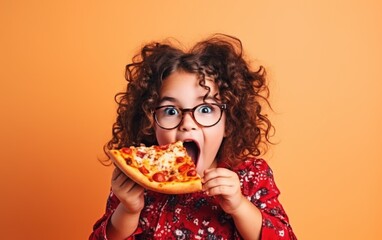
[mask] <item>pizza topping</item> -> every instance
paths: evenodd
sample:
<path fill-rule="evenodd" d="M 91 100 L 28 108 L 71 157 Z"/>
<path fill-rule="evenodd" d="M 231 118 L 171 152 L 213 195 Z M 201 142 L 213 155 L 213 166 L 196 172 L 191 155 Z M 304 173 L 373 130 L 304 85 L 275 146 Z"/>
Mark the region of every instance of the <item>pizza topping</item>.
<path fill-rule="evenodd" d="M 144 167 L 146 166 L 142 166 L 138 168 L 140 172 L 144 174 L 148 174 L 150 172 Z"/>
<path fill-rule="evenodd" d="M 152 176 L 152 179 L 157 182 L 162 182 L 166 181 L 165 176 L 162 172 L 158 172 L 156 173 Z"/>
<path fill-rule="evenodd" d="M 179 179 L 177 177 L 173 175 L 174 176 L 170 176 L 168 179 L 169 182 L 173 181 L 177 181 Z"/>
<path fill-rule="evenodd" d="M 125 160 L 128 165 L 132 165 L 132 159 L 130 157 L 126 157 L 128 158 L 125 158 Z"/>
<path fill-rule="evenodd" d="M 190 166 L 190 165 L 186 163 L 182 165 L 178 168 L 178 169 L 180 173 L 182 173 L 188 170 Z"/>
<path fill-rule="evenodd" d="M 192 169 L 187 172 L 187 176 L 196 176 L 197 174 L 196 170 L 194 169 Z"/>
<path fill-rule="evenodd" d="M 126 148 L 122 148 L 120 151 L 125 154 L 131 154 L 132 152 L 133 151 L 129 148 L 124 147 Z"/>
<path fill-rule="evenodd" d="M 142 158 L 144 157 L 146 153 L 141 151 L 137 151 L 136 153 L 137 157 Z"/>
<path fill-rule="evenodd" d="M 180 163 L 184 162 L 184 157 L 177 157 L 176 159 L 176 163 Z"/>
<path fill-rule="evenodd" d="M 169 146 L 170 145 L 160 145 L 158 146 L 154 146 L 155 150 L 158 151 L 163 150 L 161 151 L 166 150 L 167 150 Z"/>

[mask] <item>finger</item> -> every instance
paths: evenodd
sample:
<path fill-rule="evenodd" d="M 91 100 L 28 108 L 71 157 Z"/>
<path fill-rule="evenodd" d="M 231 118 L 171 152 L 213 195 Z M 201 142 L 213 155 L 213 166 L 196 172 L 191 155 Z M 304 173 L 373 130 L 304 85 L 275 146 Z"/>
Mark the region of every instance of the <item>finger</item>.
<path fill-rule="evenodd" d="M 112 185 L 111 187 L 113 192 L 117 194 L 117 195 L 122 194 L 130 193 L 131 190 L 135 184 L 136 183 L 127 178 L 125 178 L 119 181 L 115 181 Z"/>
<path fill-rule="evenodd" d="M 212 171 L 216 170 L 216 168 L 208 168 L 210 169 L 206 169 L 204 172 L 204 174 L 206 174 Z"/>
<path fill-rule="evenodd" d="M 135 183 L 132 187 L 130 191 L 132 195 L 133 193 L 135 196 L 135 194 L 139 196 L 143 194 L 145 189 L 141 186 L 139 184 Z"/>
<path fill-rule="evenodd" d="M 123 181 L 120 182 L 119 187 L 122 188 L 131 189 L 134 185 L 135 183 L 127 177 L 124 177 Z"/>
<path fill-rule="evenodd" d="M 112 178 L 112 186 L 114 189 L 119 188 L 129 188 L 129 185 L 131 188 L 134 182 L 129 179 L 122 171 L 117 168 L 116 168 L 113 173 Z"/>
<path fill-rule="evenodd" d="M 113 172 L 112 175 L 112 180 L 114 181 L 120 177 L 123 173 L 122 172 L 119 168 L 116 167 Z"/>
<path fill-rule="evenodd" d="M 229 195 L 234 194 L 239 187 L 236 187 L 235 182 L 234 183 L 231 179 L 225 178 L 216 178 L 216 179 L 209 181 L 207 184 L 203 185 L 203 189 L 206 193 L 206 194 L 211 196 L 218 195 Z"/>
<path fill-rule="evenodd" d="M 219 185 L 208 189 L 206 192 L 209 196 L 226 195 L 230 195 L 234 193 L 234 188 L 231 186 L 221 185 Z"/>
<path fill-rule="evenodd" d="M 214 169 L 209 169 L 205 170 L 203 178 L 203 183 L 205 183 L 211 180 L 212 179 L 219 177 L 229 177 L 231 172 L 230 170 L 223 168 L 216 168 Z"/>
<path fill-rule="evenodd" d="M 228 177 L 218 177 L 209 180 L 205 183 L 203 184 L 203 188 L 207 190 L 211 188 L 217 187 L 220 186 L 226 186 L 231 187 L 235 185 L 232 179 Z"/>
<path fill-rule="evenodd" d="M 112 176 L 112 181 L 116 181 L 120 182 L 120 186 L 121 185 L 125 182 L 130 179 L 130 178 L 123 173 L 119 168 L 115 168 L 113 173 Z"/>

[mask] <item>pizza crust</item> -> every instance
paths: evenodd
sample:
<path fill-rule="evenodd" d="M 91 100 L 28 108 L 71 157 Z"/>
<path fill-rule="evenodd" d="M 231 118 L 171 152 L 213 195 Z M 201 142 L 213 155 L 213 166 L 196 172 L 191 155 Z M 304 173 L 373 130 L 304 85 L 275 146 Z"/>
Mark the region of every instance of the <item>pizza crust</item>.
<path fill-rule="evenodd" d="M 150 190 L 162 193 L 169 194 L 182 194 L 196 192 L 202 190 L 202 186 L 201 179 L 191 179 L 187 181 L 181 182 L 174 181 L 168 182 L 156 182 L 150 179 L 138 170 L 140 169 L 129 166 L 126 161 L 118 150 L 109 150 L 108 154 L 118 168 L 134 181 L 143 187 Z"/>

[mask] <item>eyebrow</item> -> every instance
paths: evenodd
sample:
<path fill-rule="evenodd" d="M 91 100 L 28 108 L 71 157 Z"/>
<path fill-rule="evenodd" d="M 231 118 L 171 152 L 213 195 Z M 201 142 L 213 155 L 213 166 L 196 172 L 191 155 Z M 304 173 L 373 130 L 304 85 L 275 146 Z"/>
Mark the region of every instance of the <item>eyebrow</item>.
<path fill-rule="evenodd" d="M 160 99 L 159 104 L 160 104 L 166 101 L 173 103 L 175 103 L 173 104 L 180 102 L 175 98 L 167 96 L 165 96 Z M 205 99 L 205 96 L 201 96 L 196 99 L 198 100 L 213 100 L 215 103 L 217 99 L 212 96 L 207 96 Z"/>

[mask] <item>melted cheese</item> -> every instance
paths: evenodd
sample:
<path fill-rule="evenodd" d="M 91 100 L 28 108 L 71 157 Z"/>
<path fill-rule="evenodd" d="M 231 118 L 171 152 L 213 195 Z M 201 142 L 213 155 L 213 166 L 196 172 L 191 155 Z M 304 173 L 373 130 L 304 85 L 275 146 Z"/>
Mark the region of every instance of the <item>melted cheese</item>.
<path fill-rule="evenodd" d="M 184 157 L 186 155 L 181 142 L 175 144 L 164 150 L 156 151 L 154 147 L 137 147 L 135 153 L 135 159 L 138 167 L 145 166 L 150 172 L 155 171 L 155 172 L 162 171 L 172 171 L 174 166 L 177 166 L 176 161 L 177 157 Z M 142 156 L 138 156 L 143 154 L 141 153 L 146 153 Z"/>

